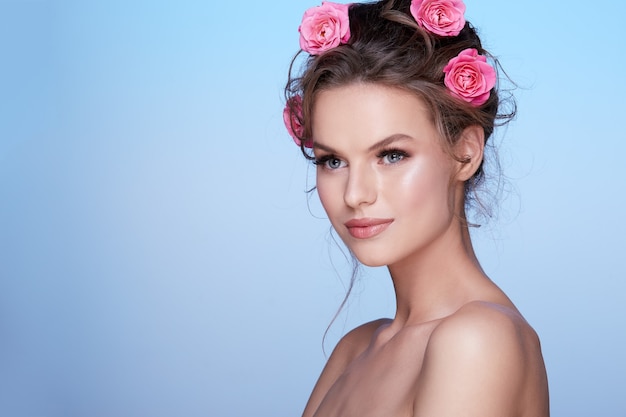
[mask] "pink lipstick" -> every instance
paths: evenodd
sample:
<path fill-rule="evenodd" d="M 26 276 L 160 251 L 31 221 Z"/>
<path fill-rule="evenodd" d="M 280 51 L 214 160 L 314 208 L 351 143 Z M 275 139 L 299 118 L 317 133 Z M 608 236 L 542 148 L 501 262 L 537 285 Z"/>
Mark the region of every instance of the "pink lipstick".
<path fill-rule="evenodd" d="M 345 225 L 352 236 L 358 239 L 365 239 L 373 237 L 383 232 L 393 221 L 393 219 L 360 218 L 362 219 L 352 219 L 345 223 Z"/>

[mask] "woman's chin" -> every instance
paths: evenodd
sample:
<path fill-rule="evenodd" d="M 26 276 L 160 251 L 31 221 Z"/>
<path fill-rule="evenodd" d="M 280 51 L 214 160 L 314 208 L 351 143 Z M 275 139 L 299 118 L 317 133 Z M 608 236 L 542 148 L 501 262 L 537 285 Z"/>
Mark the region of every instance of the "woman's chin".
<path fill-rule="evenodd" d="M 387 266 L 389 259 L 381 257 L 370 254 L 358 254 L 353 252 L 354 255 L 359 262 L 364 265 L 370 267 L 376 267 Z"/>

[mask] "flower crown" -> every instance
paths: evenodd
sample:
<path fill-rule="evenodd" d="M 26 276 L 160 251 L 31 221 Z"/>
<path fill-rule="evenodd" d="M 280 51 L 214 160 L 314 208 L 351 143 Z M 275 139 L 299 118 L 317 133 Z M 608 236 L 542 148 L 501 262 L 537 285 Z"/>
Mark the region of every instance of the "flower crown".
<path fill-rule="evenodd" d="M 312 7 L 305 11 L 301 24 L 298 29 L 300 36 L 299 42 L 302 50 L 312 55 L 319 55 L 340 45 L 346 44 L 350 41 L 349 4 L 339 4 L 331 2 L 322 2 L 321 6 Z M 469 48 L 460 52 L 456 57 L 452 58 L 444 68 L 444 84 L 453 95 L 476 107 L 483 105 L 489 98 L 491 89 L 496 85 L 496 71 L 476 49 Z M 420 28 L 436 36 L 447 37 L 457 36 L 466 25 L 464 15 L 466 8 L 462 0 L 411 0 L 410 12 Z M 303 132 L 302 122 L 302 97 L 293 95 L 288 101 L 283 112 L 284 121 L 288 131 L 298 146 L 302 146 L 300 138 Z M 311 141 L 306 141 L 303 145 L 308 148 L 312 147 Z"/>

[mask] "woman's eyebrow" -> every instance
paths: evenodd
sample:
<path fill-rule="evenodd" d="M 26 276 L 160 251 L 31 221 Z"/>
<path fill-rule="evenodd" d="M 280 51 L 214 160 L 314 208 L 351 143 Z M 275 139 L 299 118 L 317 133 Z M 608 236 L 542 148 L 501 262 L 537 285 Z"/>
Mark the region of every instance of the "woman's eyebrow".
<path fill-rule="evenodd" d="M 409 136 L 404 134 L 394 134 L 374 144 L 368 148 L 368 153 L 388 146 L 391 144 L 400 141 L 409 140 L 413 139 Z M 329 153 L 337 153 L 337 151 L 331 147 L 327 145 L 314 141 L 313 147 Z"/>
<path fill-rule="evenodd" d="M 372 151 L 387 147 L 391 144 L 400 141 L 409 140 L 413 139 L 409 136 L 404 134 L 394 134 L 376 143 L 369 147 L 368 151 Z"/>
<path fill-rule="evenodd" d="M 325 151 L 329 153 L 336 153 L 336 151 L 332 148 L 331 147 L 320 143 L 316 141 L 314 141 L 313 144 L 313 148 L 319 149 Z"/>

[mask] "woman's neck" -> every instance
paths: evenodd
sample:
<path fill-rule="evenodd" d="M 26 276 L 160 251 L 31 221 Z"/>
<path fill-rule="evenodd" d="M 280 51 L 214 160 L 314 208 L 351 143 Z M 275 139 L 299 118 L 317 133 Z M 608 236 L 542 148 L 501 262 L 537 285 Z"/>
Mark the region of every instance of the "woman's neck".
<path fill-rule="evenodd" d="M 482 269 L 475 255 L 467 226 L 461 220 L 452 222 L 448 231 L 426 247 L 402 261 L 388 267 L 395 290 L 397 307 L 395 321 L 399 324 L 415 324 L 433 320 L 452 314 L 464 304 L 476 298 L 484 290 L 493 285 Z"/>

